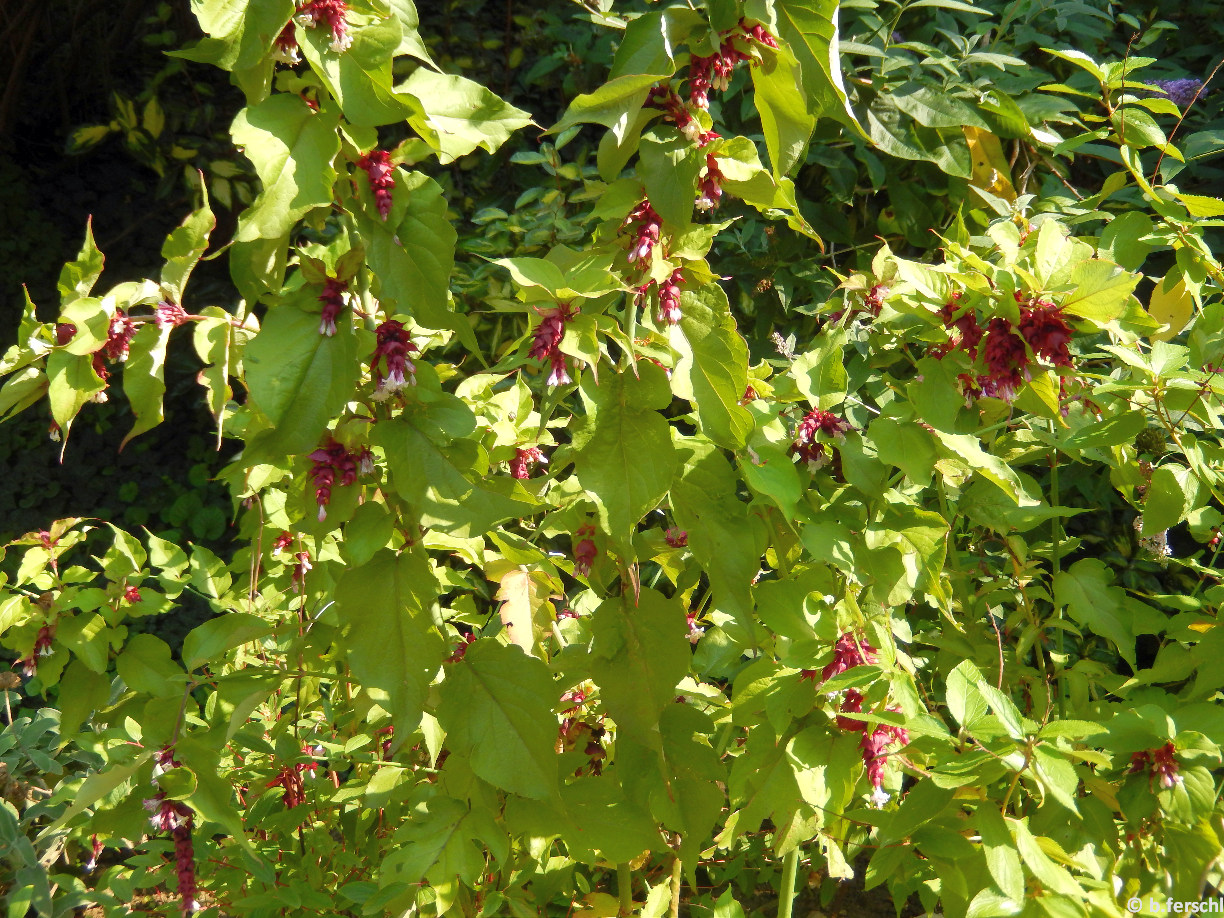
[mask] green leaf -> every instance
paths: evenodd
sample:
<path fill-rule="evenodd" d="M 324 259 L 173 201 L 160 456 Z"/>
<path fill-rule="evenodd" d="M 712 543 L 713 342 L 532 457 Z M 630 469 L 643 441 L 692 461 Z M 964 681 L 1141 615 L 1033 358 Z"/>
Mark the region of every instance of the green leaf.
<path fill-rule="evenodd" d="M 679 325 L 671 329 L 669 339 L 679 358 L 673 371 L 672 388 L 675 395 L 690 401 L 695 405 L 702 432 L 713 442 L 730 449 L 742 448 L 753 428 L 752 414 L 739 403 L 747 388 L 748 348 L 731 314 L 726 294 L 717 283 L 710 283 L 696 290 L 683 290 L 681 294 L 681 317 Z"/>
<path fill-rule="evenodd" d="M 993 880 L 1008 899 L 1018 903 L 1025 899 L 1025 884 L 1024 873 L 1019 854 L 1015 848 L 1010 831 L 1000 812 L 989 799 L 979 805 L 973 818 L 980 833 L 988 869 Z"/>
<path fill-rule="evenodd" d="M 99 708 L 109 704 L 111 683 L 110 677 L 103 673 L 96 673 L 79 660 L 73 660 L 66 667 L 60 681 L 60 710 L 59 743 L 61 748 L 75 738 L 82 724 Z"/>
<path fill-rule="evenodd" d="M 362 565 L 369 561 L 379 550 L 387 546 L 393 535 L 395 520 L 382 503 L 368 501 L 357 508 L 352 517 L 344 526 L 344 552 L 352 565 Z"/>
<path fill-rule="evenodd" d="M 689 532 L 689 547 L 708 573 L 717 607 L 735 618 L 745 640 L 756 640 L 758 628 L 753 612 L 752 583 L 760 571 L 762 554 L 767 543 L 767 533 L 759 516 L 752 514 L 738 498 L 739 480 L 733 469 L 717 448 L 703 438 L 686 438 L 680 449 L 682 472 L 671 488 L 672 509 L 678 526 Z"/>
<path fill-rule="evenodd" d="M 800 355 L 792 363 L 790 371 L 800 392 L 805 395 L 813 407 L 824 411 L 841 404 L 845 398 L 847 380 L 843 350 L 847 339 L 845 329 L 835 329 L 821 334 L 815 348 Z"/>
<path fill-rule="evenodd" d="M 802 496 L 803 491 L 798 471 L 786 449 L 771 443 L 763 443 L 755 446 L 752 455 L 746 450 L 738 456 L 739 469 L 747 485 L 754 491 L 767 497 L 776 504 L 789 521 L 793 519 L 796 505 Z"/>
<path fill-rule="evenodd" d="M 529 114 L 510 105 L 480 84 L 457 75 L 443 74 L 421 67 L 396 88 L 414 95 L 424 109 L 424 114 L 412 120 L 425 129 L 420 132 L 441 153 L 440 162 L 446 164 L 479 148 L 492 153 L 508 140 L 514 132 L 533 123 Z"/>
<path fill-rule="evenodd" d="M 597 502 L 601 523 L 614 540 L 626 545 L 640 520 L 659 503 L 672 483 L 678 463 L 666 419 L 658 412 L 670 403 L 671 393 L 662 370 L 650 363 L 638 363 L 639 379 L 626 371 L 605 375 L 598 386 L 590 373 L 582 378 L 581 394 L 588 413 L 574 433 L 575 468 L 582 486 Z"/>
<path fill-rule="evenodd" d="M 599 686 L 602 703 L 623 735 L 652 748 L 659 748 L 658 724 L 662 711 L 674 701 L 677 683 L 688 673 L 691 658 L 684 607 L 651 589 L 642 589 L 635 606 L 631 593 L 607 600 L 597 608 L 591 620 L 592 638 L 589 660 L 591 675 Z"/>
<path fill-rule="evenodd" d="M 986 130 L 987 124 L 969 103 L 943 90 L 921 84 L 914 81 L 909 81 L 890 90 L 890 98 L 897 108 L 924 126 L 938 128 L 956 128 L 971 126 Z"/>
<path fill-rule="evenodd" d="M 169 234 L 162 247 L 161 256 L 166 262 L 161 273 L 161 286 L 164 294 L 171 303 L 181 304 L 184 289 L 191 274 L 207 247 L 210 235 L 217 224 L 206 198 L 203 205 L 186 219 L 183 223 Z"/>
<path fill-rule="evenodd" d="M 705 164 L 705 153 L 683 136 L 676 136 L 674 132 L 666 132 L 661 139 L 654 131 L 642 137 L 639 147 L 640 158 L 638 169 L 651 204 L 667 224 L 682 229 L 691 224 L 698 176 Z"/>
<path fill-rule="evenodd" d="M 398 312 L 410 314 L 420 326 L 430 329 L 467 329 L 465 342 L 473 351 L 477 348 L 466 321 L 452 312 L 449 303 L 450 277 L 453 269 L 456 234 L 447 217 L 447 202 L 440 185 L 422 172 L 398 176 L 396 202 L 388 222 L 383 223 L 375 213 L 359 212 L 358 223 L 366 246 L 367 263 L 374 276 L 374 291 L 382 303 Z"/>
<path fill-rule="evenodd" d="M 182 643 L 182 658 L 188 670 L 194 670 L 219 658 L 228 651 L 271 634 L 274 630 L 273 624 L 254 614 L 231 611 L 217 618 L 204 622 L 187 634 Z"/>
<path fill-rule="evenodd" d="M 686 41 L 694 27 L 702 24 L 703 18 L 694 10 L 674 7 L 662 11 L 645 13 L 630 20 L 617 47 L 609 78 L 613 79 L 621 76 L 646 73 L 671 74 L 675 69 L 674 53 L 676 48 Z"/>
<path fill-rule="evenodd" d="M 1143 264 L 1152 247 L 1151 243 L 1142 240 L 1152 232 L 1153 222 L 1150 216 L 1139 211 L 1126 211 L 1114 217 L 1101 232 L 1099 248 L 1102 254 L 1126 270 L 1131 271 L 1138 270 Z"/>
<path fill-rule="evenodd" d="M 298 29 L 297 33 L 303 55 L 340 107 L 349 123 L 360 127 L 374 127 L 402 122 L 421 113 L 420 101 L 407 92 L 399 92 L 393 87 L 392 59 L 402 37 L 399 21 L 392 16 L 350 31 L 353 45 L 340 54 L 331 50 L 332 35 L 329 29 L 322 27 Z"/>
<path fill-rule="evenodd" d="M 523 518 L 532 508 L 528 494 L 521 489 L 513 491 L 514 481 L 484 478 L 481 484 L 471 482 L 457 464 L 465 455 L 473 459 L 471 441 L 460 442 L 444 450 L 431 441 L 422 430 L 404 420 L 397 419 L 377 424 L 372 438 L 386 453 L 392 474 L 394 491 L 421 511 L 421 523 L 463 537 L 482 534 L 501 520 Z"/>
<path fill-rule="evenodd" d="M 398 19 L 401 29 L 401 37 L 399 45 L 394 52 L 394 56 L 409 55 L 428 64 L 436 69 L 437 65 L 433 61 L 426 46 L 419 33 L 419 16 L 413 0 L 389 0 L 389 5 L 393 16 Z"/>
<path fill-rule="evenodd" d="M 850 126 L 866 140 L 866 136 L 855 114 L 845 90 L 840 61 L 838 27 L 839 3 L 835 0 L 776 0 L 775 5 L 780 37 L 787 43 L 801 68 L 802 84 L 814 114 L 836 119 Z"/>
<path fill-rule="evenodd" d="M 186 679 L 183 669 L 171 659 L 170 647 L 161 639 L 149 634 L 137 634 L 132 636 L 116 660 L 116 668 L 120 678 L 133 691 L 158 697 L 175 697 L 181 695 Z"/>
<path fill-rule="evenodd" d="M 201 314 L 207 317 L 196 323 L 193 332 L 194 348 L 204 365 L 197 378 L 206 391 L 208 408 L 217 425 L 217 445 L 219 449 L 222 436 L 224 409 L 232 393 L 228 384 L 230 353 L 233 330 L 229 315 L 218 307 L 206 307 Z"/>
<path fill-rule="evenodd" d="M 40 839 L 51 836 L 78 815 L 131 779 L 136 773 L 153 754 L 153 750 L 146 749 L 138 753 L 133 760 L 112 765 L 104 770 L 89 774 L 73 795 L 71 803 L 64 812 L 39 834 Z"/>
<path fill-rule="evenodd" d="M 171 56 L 212 64 L 226 70 L 244 70 L 254 67 L 269 53 L 273 42 L 295 11 L 294 3 L 289 0 L 216 0 L 212 2 L 196 1 L 192 3 L 192 10 L 207 36 L 186 51 L 171 51 Z"/>
<path fill-rule="evenodd" d="M 893 418 L 881 417 L 872 423 L 868 431 L 871 441 L 875 444 L 878 458 L 882 461 L 900 468 L 913 483 L 921 485 L 929 482 L 937 455 L 933 435 L 913 421 L 903 422 Z"/>
<path fill-rule="evenodd" d="M 75 261 L 66 263 L 61 271 L 57 287 L 64 305 L 76 298 L 88 296 L 102 272 L 105 259 L 95 242 L 92 231 L 92 216 L 87 221 L 85 240 L 82 248 Z"/>
<path fill-rule="evenodd" d="M 48 395 L 53 418 L 62 430 L 65 449 L 73 420 L 82 407 L 89 402 L 94 395 L 106 389 L 106 383 L 101 380 L 93 370 L 91 357 L 79 356 L 57 349 L 47 356 Z"/>
<path fill-rule="evenodd" d="M 455 877 L 468 884 L 474 883 L 485 870 L 487 849 L 506 848 L 504 833 L 489 815 L 470 808 L 468 803 L 449 797 L 432 797 L 423 812 L 415 812 L 395 834 L 395 845 L 379 867 L 383 877 L 395 877 L 411 883 L 418 883 L 428 879 L 437 884 Z"/>
<path fill-rule="evenodd" d="M 612 130 L 619 143 L 623 143 L 629 126 L 633 124 L 646 99 L 648 89 L 655 84 L 668 79 L 671 74 L 627 74 L 609 80 L 592 93 L 579 95 L 573 100 L 560 121 L 548 133 L 558 133 L 575 124 L 586 123 L 598 123 Z"/>
<path fill-rule="evenodd" d="M 1118 319 L 1125 313 L 1130 296 L 1138 282 L 1139 276 L 1126 271 L 1114 264 L 1103 260 L 1092 259 L 1079 263 L 1072 268 L 1070 282 L 1074 287 L 1073 291 L 1063 298 L 1061 305 L 1067 313 L 1103 323 Z"/>
<path fill-rule="evenodd" d="M 1160 466 L 1153 471 L 1150 484 L 1144 501 L 1142 514 L 1143 524 L 1141 535 L 1150 536 L 1171 528 L 1181 522 L 1189 511 L 1191 502 L 1186 490 L 1184 478 L 1187 470 L 1183 467 Z M 1175 473 L 1175 468 L 1182 472 L 1181 476 Z"/>
<path fill-rule="evenodd" d="M 763 50 L 763 63 L 751 68 L 753 83 L 756 91 L 755 104 L 760 117 L 767 150 L 774 175 L 779 176 L 788 174 L 803 160 L 809 140 L 815 127 L 816 117 L 808 110 L 806 94 L 800 90 L 801 74 L 798 62 L 787 48 L 781 47 L 775 51 Z"/>
<path fill-rule="evenodd" d="M 141 327 L 131 341 L 129 355 L 123 374 L 123 389 L 130 403 L 135 419 L 133 426 L 120 445 L 120 450 L 134 437 L 155 427 L 163 421 L 164 371 L 167 345 L 172 326 L 159 327 L 156 323 L 147 323 Z"/>
<path fill-rule="evenodd" d="M 298 220 L 315 208 L 330 204 L 336 175 L 333 162 L 340 149 L 340 139 L 336 131 L 338 112 L 314 112 L 303 99 L 292 93 L 277 93 L 260 103 L 242 110 L 235 119 L 231 132 L 234 141 L 252 162 L 264 187 L 249 208 L 242 213 L 235 238 L 241 242 L 259 239 L 276 240 L 286 237 Z"/>
<path fill-rule="evenodd" d="M 341 624 L 346 630 L 345 648 L 351 669 L 364 688 L 392 715 L 397 735 L 409 735 L 420 724 L 426 693 L 447 653 L 446 643 L 438 629 L 437 581 L 425 556 L 409 551 L 399 555 L 385 549 L 363 566 L 349 568 L 336 585 L 336 605 Z"/>
<path fill-rule="evenodd" d="M 1135 637 L 1133 631 L 1133 615 L 1127 605 L 1125 591 L 1114 585 L 1112 573 L 1101 560 L 1092 558 L 1079 560 L 1067 570 L 1060 572 L 1055 576 L 1053 585 L 1056 599 L 1065 604 L 1072 620 L 1114 643 L 1117 652 L 1134 668 L 1135 664 Z"/>
<path fill-rule="evenodd" d="M 269 310 L 260 333 L 245 349 L 244 363 L 251 400 L 276 429 L 264 440 L 281 455 L 307 453 L 315 448 L 332 418 L 338 415 L 355 391 L 360 367 L 356 352 L 355 338 L 350 322 L 338 322 L 336 335 L 328 336 L 320 333 L 318 314 L 285 303 Z"/>
<path fill-rule="evenodd" d="M 534 799 L 558 797 L 558 769 L 554 744 L 556 740 L 556 721 L 551 710 L 557 694 L 546 663 L 526 655 L 517 647 L 482 638 L 469 646 L 463 660 L 449 668 L 441 688 L 437 717 L 447 732 L 447 745 L 455 752 L 469 759 L 476 775 L 506 791 Z"/>

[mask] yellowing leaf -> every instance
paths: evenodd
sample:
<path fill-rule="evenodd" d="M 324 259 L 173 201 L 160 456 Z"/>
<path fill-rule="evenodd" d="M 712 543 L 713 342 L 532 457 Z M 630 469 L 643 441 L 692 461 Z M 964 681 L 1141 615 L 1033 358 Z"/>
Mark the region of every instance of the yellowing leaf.
<path fill-rule="evenodd" d="M 528 569 L 520 567 L 504 573 L 500 580 L 500 587 L 495 598 L 503 603 L 499 611 L 501 620 L 512 643 L 516 644 L 528 654 L 532 654 L 534 649 L 533 618 L 543 607 L 547 601 L 549 591 L 546 585 L 536 580 Z"/>
<path fill-rule="evenodd" d="M 968 144 L 972 162 L 972 184 L 1010 202 L 1014 202 L 1017 196 L 1011 180 L 1010 166 L 998 137 L 983 129 L 966 125 L 963 129 Z"/>
<path fill-rule="evenodd" d="M 1148 312 L 1151 316 L 1162 324 L 1162 329 L 1150 335 L 1153 341 L 1168 341 L 1177 335 L 1185 326 L 1193 315 L 1195 303 L 1193 296 L 1186 286 L 1180 269 L 1174 268 L 1157 284 L 1151 295 Z"/>

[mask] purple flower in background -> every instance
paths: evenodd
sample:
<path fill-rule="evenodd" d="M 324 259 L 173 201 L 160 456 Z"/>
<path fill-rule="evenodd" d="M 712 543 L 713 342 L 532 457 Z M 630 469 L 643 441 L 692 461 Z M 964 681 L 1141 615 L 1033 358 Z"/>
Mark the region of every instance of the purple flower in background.
<path fill-rule="evenodd" d="M 1182 78 L 1184 79 L 1150 81 L 1149 85 L 1163 92 L 1176 105 L 1180 108 L 1184 108 L 1190 104 L 1203 87 L 1203 81 L 1192 78 Z"/>

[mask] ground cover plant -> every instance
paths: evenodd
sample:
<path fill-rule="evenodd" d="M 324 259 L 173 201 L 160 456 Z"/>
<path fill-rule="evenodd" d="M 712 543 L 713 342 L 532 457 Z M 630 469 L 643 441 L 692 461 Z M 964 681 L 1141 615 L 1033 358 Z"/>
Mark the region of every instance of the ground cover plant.
<path fill-rule="evenodd" d="M 94 518 L 52 520 L 6 547 L 0 586 L 0 644 L 14 655 L 0 753 L 8 915 L 127 914 L 138 908 L 226 915 L 791 915 L 798 892 L 828 907 L 852 877 L 913 915 L 1119 916 L 1213 896 L 1221 880 L 1220 528 L 1224 523 L 1224 312 L 1219 261 L 1211 53 L 1151 56 L 1178 26 L 1162 17 L 1082 4 L 753 0 L 498 9 L 534 41 L 474 46 L 503 62 L 484 86 L 409 0 L 196 1 L 201 38 L 177 57 L 226 70 L 245 102 L 230 128 L 234 159 L 212 173 L 185 171 L 198 205 L 165 240 L 159 276 L 107 285 L 93 230 L 58 280 L 59 305 L 29 302 L 1 369 L 0 416 L 40 414 L 68 465 L 97 461 L 74 451 L 74 432 L 103 401 L 129 404 L 128 443 L 163 423 L 167 367 L 193 365 L 220 444 L 236 453 L 218 477 L 231 497 L 232 550 L 225 557 L 187 537 Z M 191 602 L 212 614 L 172 646 L 146 626 Z M 197 296 L 189 281 L 203 258 L 227 261 L 233 297 Z M 565 104 L 532 108 L 530 85 L 557 80 Z"/>

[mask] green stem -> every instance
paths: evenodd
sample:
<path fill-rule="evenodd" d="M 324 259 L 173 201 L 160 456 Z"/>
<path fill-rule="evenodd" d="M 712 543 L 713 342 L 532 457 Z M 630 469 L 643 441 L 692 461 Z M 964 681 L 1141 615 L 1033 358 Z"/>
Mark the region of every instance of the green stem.
<path fill-rule="evenodd" d="M 1050 592 L 1056 615 L 1059 622 L 1063 621 L 1064 611 L 1057 592 L 1057 580 L 1060 573 L 1064 532 L 1060 516 L 1054 515 L 1052 520 L 1051 573 Z M 1055 510 L 1061 505 L 1059 479 L 1059 453 L 1053 452 L 1051 460 L 1051 505 Z M 1066 688 L 1064 674 L 1060 667 L 1057 677 L 1057 690 L 1058 694 L 1057 705 L 1060 718 L 1066 718 Z M 1054 422 L 1051 420 L 1051 433 L 1054 434 Z M 1059 631 L 1060 643 L 1063 633 L 1060 627 Z"/>
<path fill-rule="evenodd" d="M 619 899 L 620 903 L 618 913 L 623 918 L 632 914 L 633 909 L 632 876 L 630 865 L 626 863 L 619 863 L 617 867 L 617 880 Z"/>
<path fill-rule="evenodd" d="M 778 918 L 791 918 L 795 894 L 796 881 L 799 858 L 799 847 L 797 846 L 786 855 L 783 868 L 782 884 L 780 890 L 777 914 Z"/>

